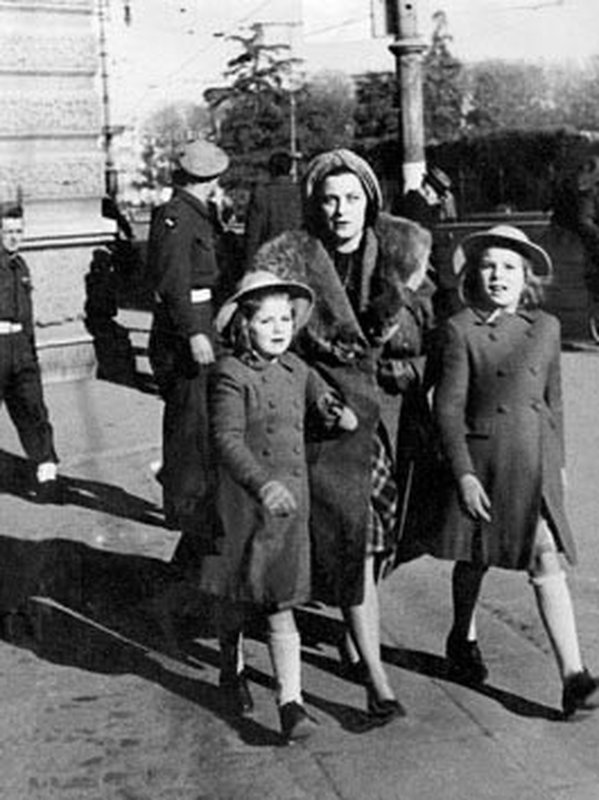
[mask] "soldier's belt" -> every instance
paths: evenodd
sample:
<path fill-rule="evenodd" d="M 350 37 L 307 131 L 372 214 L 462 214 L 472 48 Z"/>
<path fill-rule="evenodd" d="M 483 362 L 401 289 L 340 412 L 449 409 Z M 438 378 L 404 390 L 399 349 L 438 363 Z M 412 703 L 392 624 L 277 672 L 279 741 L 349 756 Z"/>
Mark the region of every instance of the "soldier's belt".
<path fill-rule="evenodd" d="M 22 324 L 4 320 L 0 320 L 0 335 L 5 335 L 22 332 L 23 328 Z"/>
<path fill-rule="evenodd" d="M 211 300 L 212 294 L 211 289 L 207 288 L 202 288 L 198 289 L 191 289 L 191 302 L 195 304 L 196 303 L 200 303 L 207 302 Z"/>
<path fill-rule="evenodd" d="M 191 289 L 190 293 L 190 297 L 192 304 L 199 304 L 210 301 L 212 297 L 212 293 L 210 288 L 199 288 L 195 289 Z M 157 294 L 155 294 L 155 299 L 157 303 L 163 303 L 162 298 Z"/>

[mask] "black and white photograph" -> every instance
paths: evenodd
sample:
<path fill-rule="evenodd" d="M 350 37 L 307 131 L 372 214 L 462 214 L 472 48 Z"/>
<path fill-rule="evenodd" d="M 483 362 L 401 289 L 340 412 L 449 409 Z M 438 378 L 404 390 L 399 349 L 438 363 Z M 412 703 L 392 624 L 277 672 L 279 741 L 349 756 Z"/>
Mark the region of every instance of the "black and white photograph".
<path fill-rule="evenodd" d="M 0 800 L 599 800 L 599 2 L 580 0 L 0 0 Z"/>

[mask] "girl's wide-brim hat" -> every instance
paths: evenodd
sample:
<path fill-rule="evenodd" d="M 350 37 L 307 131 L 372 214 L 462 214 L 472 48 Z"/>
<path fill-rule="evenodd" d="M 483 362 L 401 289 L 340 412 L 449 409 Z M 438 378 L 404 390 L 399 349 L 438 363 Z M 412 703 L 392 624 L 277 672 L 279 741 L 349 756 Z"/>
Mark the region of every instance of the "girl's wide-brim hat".
<path fill-rule="evenodd" d="M 295 311 L 295 323 L 296 329 L 301 328 L 307 321 L 311 313 L 314 301 L 314 294 L 310 287 L 302 283 L 283 279 L 266 270 L 257 270 L 248 273 L 242 278 L 235 293 L 227 300 L 223 304 L 215 318 L 215 326 L 218 333 L 223 333 L 231 321 L 241 302 L 249 298 L 271 293 L 283 293 L 289 296 Z"/>
<path fill-rule="evenodd" d="M 545 250 L 530 240 L 528 236 L 520 229 L 509 225 L 498 225 L 485 231 L 476 232 L 465 237 L 454 252 L 453 259 L 453 268 L 456 275 L 460 274 L 467 263 L 478 258 L 485 249 L 492 247 L 497 247 L 512 250 L 520 254 L 530 262 L 534 274 L 543 278 L 549 278 L 552 273 L 552 262 Z"/>

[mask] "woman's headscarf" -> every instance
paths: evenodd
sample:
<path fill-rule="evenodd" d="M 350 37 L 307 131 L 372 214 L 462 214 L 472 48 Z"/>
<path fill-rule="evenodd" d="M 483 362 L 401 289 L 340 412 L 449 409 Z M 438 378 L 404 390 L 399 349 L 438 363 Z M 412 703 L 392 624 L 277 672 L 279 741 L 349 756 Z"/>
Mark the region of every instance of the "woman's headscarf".
<path fill-rule="evenodd" d="M 321 187 L 324 181 L 330 174 L 346 171 L 355 175 L 360 180 L 368 201 L 367 220 L 373 222 L 376 218 L 382 206 L 382 194 L 379 182 L 374 172 L 368 163 L 354 152 L 347 149 L 340 148 L 325 152 L 314 157 L 308 165 L 302 184 L 302 190 L 305 218 L 309 228 L 317 227 L 320 220 L 319 195 Z"/>

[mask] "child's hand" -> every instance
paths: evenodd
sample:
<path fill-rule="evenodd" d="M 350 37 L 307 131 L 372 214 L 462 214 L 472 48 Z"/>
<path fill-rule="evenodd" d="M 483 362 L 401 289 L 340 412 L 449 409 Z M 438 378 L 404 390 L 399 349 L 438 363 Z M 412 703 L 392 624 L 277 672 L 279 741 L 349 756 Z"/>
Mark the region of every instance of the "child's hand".
<path fill-rule="evenodd" d="M 279 481 L 273 480 L 266 483 L 261 489 L 259 494 L 262 503 L 268 512 L 274 516 L 287 516 L 293 513 L 297 510 L 297 505 L 294 497 L 284 484 Z"/>
<path fill-rule="evenodd" d="M 467 473 L 459 478 L 459 489 L 460 499 L 467 513 L 475 519 L 481 519 L 491 523 L 491 502 L 485 490 L 477 477 L 471 473 Z"/>
<path fill-rule="evenodd" d="M 358 419 L 354 411 L 347 406 L 344 405 L 335 410 L 337 417 L 337 426 L 343 430 L 352 431 L 357 430 L 358 424 Z"/>

